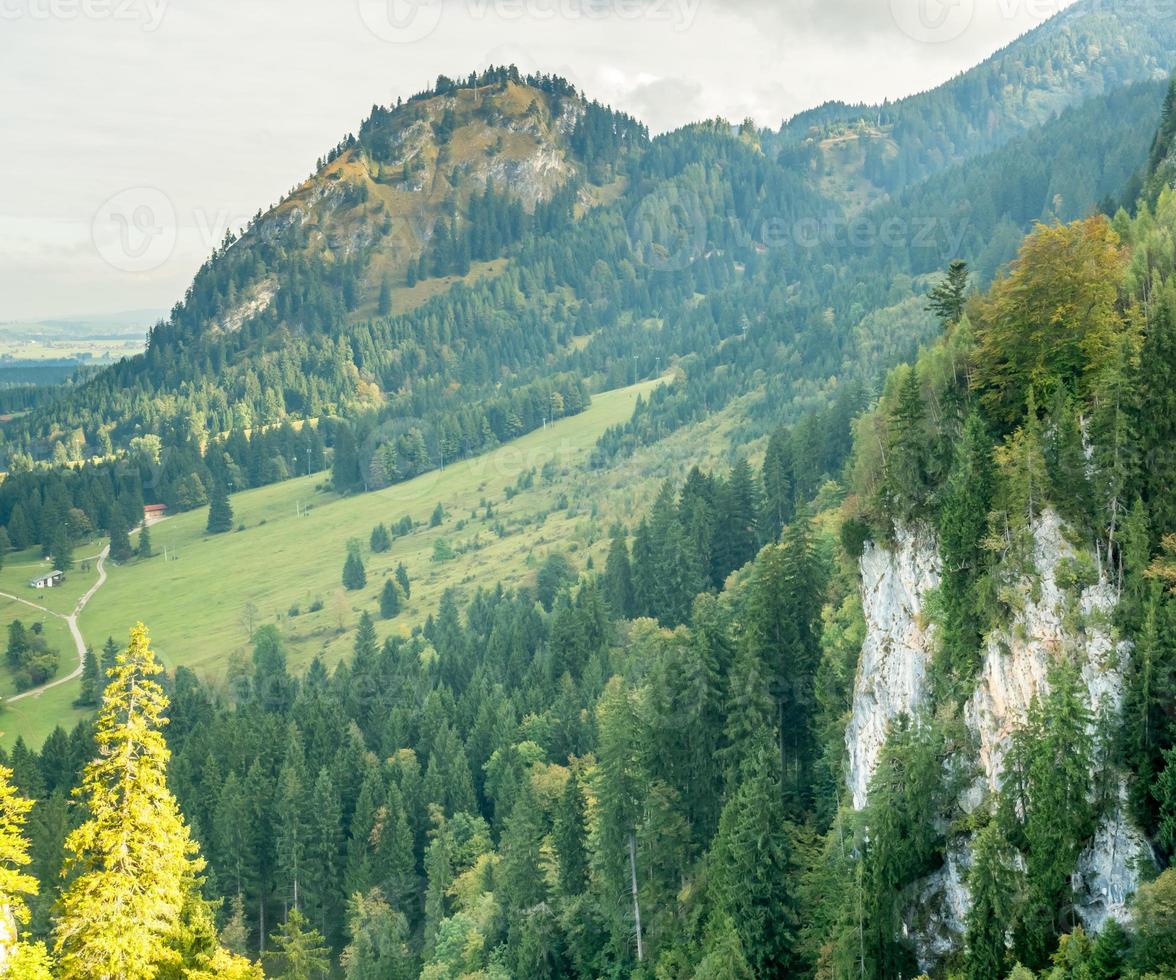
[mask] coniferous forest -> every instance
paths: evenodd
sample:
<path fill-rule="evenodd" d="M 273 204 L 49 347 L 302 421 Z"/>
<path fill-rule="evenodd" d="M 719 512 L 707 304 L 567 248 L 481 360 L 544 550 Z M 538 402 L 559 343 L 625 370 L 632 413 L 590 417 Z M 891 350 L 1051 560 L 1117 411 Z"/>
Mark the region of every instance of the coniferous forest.
<path fill-rule="evenodd" d="M 170 660 L 147 595 L 122 634 L 92 637 L 78 668 L 80 723 L 0 747 L 0 977 L 15 980 L 392 980 L 862 978 L 1149 980 L 1176 977 L 1176 86 L 1176 22 L 1159 5 L 1077 3 L 982 64 L 934 90 L 884 106 L 823 105 L 772 130 L 714 119 L 660 135 L 557 78 L 504 67 L 450 79 L 372 113 L 318 163 L 310 179 L 217 248 L 139 356 L 47 389 L 2 391 L 0 547 L 70 574 L 96 541 L 111 571 L 154 554 L 144 506 L 199 512 L 208 550 L 234 537 L 243 493 L 309 475 L 342 506 L 588 413 L 597 395 L 656 379 L 625 420 L 595 434 L 580 468 L 542 474 L 552 485 L 616 473 L 599 551 L 549 548 L 520 586 L 471 564 L 451 573 L 419 624 L 403 625 L 417 582 L 403 563 L 381 581 L 364 566 L 415 529 L 411 516 L 378 525 L 326 557 L 346 592 L 378 597 L 355 618 L 348 654 L 293 666 L 289 619 L 247 616 L 245 649 L 218 671 Z M 29 609 L 6 627 L 12 687 L 39 695 L 65 665 Z M 530 152 L 558 162 L 558 178 L 524 187 L 516 159 Z M 396 201 L 421 196 L 410 241 Z M 679 468 L 686 441 L 719 447 Z M 454 518 L 438 501 L 431 528 Z"/>

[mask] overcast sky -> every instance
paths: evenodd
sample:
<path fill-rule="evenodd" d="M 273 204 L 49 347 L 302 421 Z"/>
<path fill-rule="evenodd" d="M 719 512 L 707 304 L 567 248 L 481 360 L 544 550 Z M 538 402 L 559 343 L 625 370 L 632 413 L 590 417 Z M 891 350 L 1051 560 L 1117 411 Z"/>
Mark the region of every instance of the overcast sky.
<path fill-rule="evenodd" d="M 879 101 L 931 87 L 973 64 L 1069 4 L 1070 0 L 0 0 L 0 322 L 171 306 L 214 244 L 307 175 L 318 157 L 356 126 L 372 106 L 426 88 L 439 72 L 459 76 L 492 63 L 563 74 L 592 97 L 631 111 L 657 132 L 715 114 L 776 127 L 784 117 L 829 99 Z M 120 234 L 142 244 L 120 249 Z"/>

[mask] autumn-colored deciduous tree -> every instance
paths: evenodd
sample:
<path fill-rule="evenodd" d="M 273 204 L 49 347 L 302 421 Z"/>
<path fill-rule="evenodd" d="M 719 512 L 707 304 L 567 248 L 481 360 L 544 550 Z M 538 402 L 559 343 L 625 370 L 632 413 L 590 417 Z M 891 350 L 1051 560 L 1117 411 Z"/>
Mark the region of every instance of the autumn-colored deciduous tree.
<path fill-rule="evenodd" d="M 1009 276 L 997 282 L 978 309 L 976 367 L 973 381 L 991 418 L 1011 427 L 1023 414 L 1030 391 L 1037 393 L 1038 404 L 1048 404 L 1053 391 L 1060 383 L 1081 396 L 1086 394 L 1116 351 L 1116 340 L 1126 324 L 1119 303 L 1120 288 L 1126 257 L 1119 238 L 1104 215 L 1064 225 L 1039 225 L 1026 239 Z"/>

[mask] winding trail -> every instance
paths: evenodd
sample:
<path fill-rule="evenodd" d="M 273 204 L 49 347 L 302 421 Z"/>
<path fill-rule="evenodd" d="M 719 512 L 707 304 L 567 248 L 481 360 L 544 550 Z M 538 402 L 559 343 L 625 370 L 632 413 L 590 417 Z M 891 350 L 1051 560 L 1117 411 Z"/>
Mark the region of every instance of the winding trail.
<path fill-rule="evenodd" d="M 39 696 L 48 690 L 76 679 L 83 673 L 87 648 L 77 621 L 85 606 L 106 581 L 105 561 L 109 554 L 109 544 L 97 556 L 96 566 L 98 577 L 94 584 L 81 596 L 72 612 L 66 616 L 55 612 L 21 597 L 1 592 L 0 596 L 22 603 L 65 621 L 75 642 L 78 658 L 77 666 L 69 675 L 61 677 L 9 697 L 5 703 L 12 703 L 26 698 Z"/>

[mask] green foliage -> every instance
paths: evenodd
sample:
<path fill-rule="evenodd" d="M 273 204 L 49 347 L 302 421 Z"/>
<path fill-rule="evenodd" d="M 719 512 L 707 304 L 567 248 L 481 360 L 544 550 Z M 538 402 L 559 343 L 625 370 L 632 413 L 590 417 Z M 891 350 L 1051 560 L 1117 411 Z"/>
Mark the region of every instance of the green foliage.
<path fill-rule="evenodd" d="M 283 980 L 322 980 L 329 975 L 330 966 L 329 951 L 323 944 L 323 937 L 310 926 L 306 919 L 297 908 L 292 908 L 284 923 L 280 925 L 271 938 L 273 948 L 267 955 L 267 960 L 272 963 L 276 971 L 275 975 Z"/>
<path fill-rule="evenodd" d="M 741 772 L 737 789 L 724 807 L 715 839 L 708 857 L 709 886 L 715 907 L 728 917 L 738 939 L 738 945 L 755 975 L 778 975 L 789 970 L 795 936 L 797 911 L 792 893 L 787 819 L 782 803 L 782 785 L 777 748 L 770 737 L 762 737 L 758 748 L 749 756 Z M 713 939 L 709 955 L 716 955 Z M 738 966 L 727 966 L 738 974 Z"/>
<path fill-rule="evenodd" d="M 400 588 L 394 580 L 386 579 L 380 593 L 379 602 L 380 616 L 384 619 L 391 619 L 399 615 L 402 607 L 402 593 Z"/>
<path fill-rule="evenodd" d="M 1024 415 L 1031 395 L 1047 403 L 1059 387 L 1084 399 L 1090 395 L 1109 364 L 1118 336 L 1126 327 L 1118 305 L 1120 281 L 1126 264 L 1119 237 L 1105 217 L 1099 216 L 1067 225 L 1039 225 L 1025 241 L 1009 276 L 997 282 L 978 308 L 975 386 L 991 419 L 1000 426 L 1014 426 Z"/>
<path fill-rule="evenodd" d="M 932 313 L 938 318 L 945 329 L 958 324 L 963 314 L 964 302 L 968 285 L 969 273 L 967 263 L 960 259 L 955 259 L 950 264 L 942 281 L 935 286 L 927 295 L 928 302 L 927 311 Z"/>
<path fill-rule="evenodd" d="M 1051 671 L 1049 695 L 1031 705 L 1026 726 L 1016 733 L 1005 764 L 1000 812 L 1002 832 L 1011 845 L 1021 853 L 1025 863 L 1025 897 L 1014 928 L 1016 952 L 1021 962 L 1040 968 L 1047 961 L 1058 923 L 1074 923 L 1071 875 L 1078 855 L 1095 830 L 1095 812 L 1091 801 L 1094 752 L 1090 730 L 1092 720 L 1080 676 L 1074 666 L 1062 664 Z"/>
<path fill-rule="evenodd" d="M 363 589 L 367 582 L 366 573 L 362 559 L 356 548 L 349 548 L 347 554 L 343 568 L 342 581 L 344 588 L 350 591 L 357 591 Z"/>
<path fill-rule="evenodd" d="M 941 608 L 939 678 L 965 693 L 979 665 L 981 638 L 984 625 L 977 600 L 978 583 L 985 570 L 986 555 L 984 544 L 995 481 L 991 444 L 981 418 L 973 413 L 965 425 L 963 435 L 957 446 L 954 465 L 943 492 L 938 525 L 940 554 L 944 564 L 939 596 Z"/>
<path fill-rule="evenodd" d="M 210 501 L 207 526 L 207 532 L 215 534 L 224 533 L 233 530 L 233 516 L 227 488 L 223 483 L 217 482 L 213 487 Z"/>

